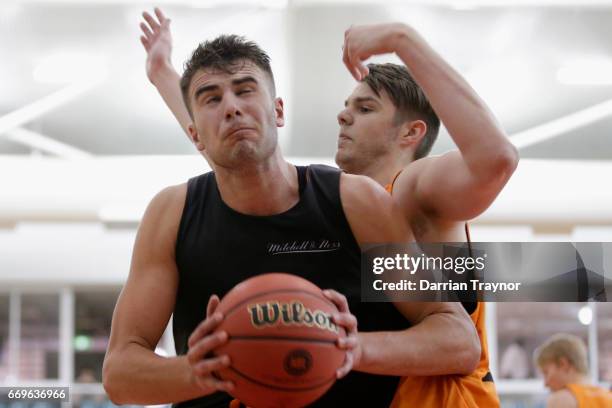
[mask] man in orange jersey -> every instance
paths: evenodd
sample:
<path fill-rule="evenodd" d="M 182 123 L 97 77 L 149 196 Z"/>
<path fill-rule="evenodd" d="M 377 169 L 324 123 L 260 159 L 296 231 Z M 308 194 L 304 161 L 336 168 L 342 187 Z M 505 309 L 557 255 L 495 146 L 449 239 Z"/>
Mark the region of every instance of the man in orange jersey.
<path fill-rule="evenodd" d="M 410 27 L 403 24 L 380 25 L 351 27 L 345 34 L 343 62 L 359 83 L 346 101 L 345 108 L 338 116 L 340 130 L 336 161 L 341 168 L 350 173 L 367 175 L 386 187 L 404 210 L 404 215 L 418 242 L 469 242 L 469 233 L 466 222 L 482 213 L 493 201 L 516 168 L 518 157 L 516 150 L 484 103 L 465 81 Z M 464 302 L 464 306 L 475 324 L 481 343 L 481 357 L 477 368 L 468 376 L 431 376 L 424 370 L 404 377 L 395 396 L 393 407 L 425 406 L 492 407 L 499 405 L 488 363 L 483 303 Z M 438 132 L 440 118 L 459 149 L 436 157 L 427 157 Z M 394 52 L 406 66 L 387 64 L 363 64 L 370 56 Z"/>
<path fill-rule="evenodd" d="M 612 393 L 602 388 L 589 384 L 588 379 L 588 369 L 587 350 L 585 345 L 581 339 L 573 335 L 565 334 L 558 334 L 551 337 L 534 352 L 534 361 L 544 376 L 545 384 L 551 391 L 546 408 L 612 408 Z"/>
<path fill-rule="evenodd" d="M 359 83 L 347 101 L 345 109 L 338 115 L 340 130 L 336 160 L 341 168 L 350 173 L 367 175 L 386 187 L 400 204 L 418 242 L 463 242 L 468 239 L 465 221 L 474 218 L 488 207 L 508 180 L 518 161 L 516 152 L 484 104 L 465 82 L 409 27 L 399 24 L 355 27 L 345 32 L 344 61 Z M 484 303 L 467 303 L 463 304 L 470 315 L 479 335 L 481 346 L 480 360 L 476 369 L 464 372 L 455 364 L 458 351 L 446 346 L 445 339 L 439 333 L 453 329 L 450 320 L 448 327 L 432 326 L 423 332 L 422 342 L 408 346 L 419 357 L 416 364 L 406 365 L 394 357 L 406 345 L 387 336 L 385 346 L 363 351 L 355 366 L 356 370 L 405 376 L 394 401 L 395 406 L 468 407 L 496 407 L 499 403 L 488 367 L 488 356 L 484 326 Z M 167 54 L 154 56 L 148 35 L 142 38 L 149 55 L 147 63 L 149 77 L 184 128 L 188 127 L 189 119 L 180 99 L 173 96 L 178 94 L 177 74 L 168 65 L 163 69 L 155 69 L 157 64 L 165 64 L 169 59 L 169 38 L 168 24 L 158 24 L 155 41 L 166 41 Z M 439 124 L 438 114 L 460 149 L 439 157 L 426 157 L 437 135 Z M 395 51 L 408 67 L 389 64 L 364 66 L 360 63 L 370 56 Z"/>

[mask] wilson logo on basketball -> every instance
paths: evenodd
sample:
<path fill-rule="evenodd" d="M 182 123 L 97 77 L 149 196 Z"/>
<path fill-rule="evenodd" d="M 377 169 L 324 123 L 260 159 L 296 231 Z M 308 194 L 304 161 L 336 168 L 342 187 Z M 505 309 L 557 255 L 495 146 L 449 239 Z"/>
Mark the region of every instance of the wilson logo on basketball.
<path fill-rule="evenodd" d="M 286 325 L 301 325 L 309 327 L 315 327 L 335 333 L 339 332 L 338 326 L 331 320 L 331 315 L 319 310 L 311 310 L 307 308 L 300 302 L 290 302 L 292 303 L 269 302 L 250 305 L 247 308 L 251 318 L 251 322 L 254 327 L 259 328 L 281 324 Z"/>

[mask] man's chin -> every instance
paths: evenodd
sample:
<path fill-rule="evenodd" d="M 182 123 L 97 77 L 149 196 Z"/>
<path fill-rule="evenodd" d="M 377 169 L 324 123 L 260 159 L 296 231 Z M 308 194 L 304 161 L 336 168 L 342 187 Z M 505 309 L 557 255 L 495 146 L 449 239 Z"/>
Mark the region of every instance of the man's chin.
<path fill-rule="evenodd" d="M 354 171 L 352 170 L 351 161 L 347 156 L 338 151 L 335 156 L 335 162 L 338 167 L 342 170 L 347 173 L 354 174 Z"/>

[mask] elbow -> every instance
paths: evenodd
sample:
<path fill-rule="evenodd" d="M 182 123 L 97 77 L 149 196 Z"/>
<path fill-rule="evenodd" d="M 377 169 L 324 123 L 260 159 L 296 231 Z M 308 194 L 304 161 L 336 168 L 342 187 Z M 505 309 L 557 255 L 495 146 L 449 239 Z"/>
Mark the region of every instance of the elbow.
<path fill-rule="evenodd" d="M 514 145 L 509 142 L 507 146 L 501 160 L 503 167 L 508 176 L 512 175 L 518 166 L 520 158 L 518 150 Z"/>
<path fill-rule="evenodd" d="M 468 375 L 474 372 L 479 365 L 482 352 L 480 338 L 475 326 L 470 318 L 466 314 L 464 318 L 459 319 L 456 323 L 456 333 L 454 337 L 455 341 L 453 343 L 455 367 L 453 374 Z"/>
<path fill-rule="evenodd" d="M 504 147 L 495 155 L 494 169 L 494 173 L 496 174 L 506 181 L 509 179 L 516 169 L 518 165 L 519 161 L 519 154 L 517 149 L 514 145 L 509 142 L 506 142 Z"/>
<path fill-rule="evenodd" d="M 503 146 L 496 148 L 490 148 L 488 156 L 485 160 L 476 161 L 478 164 L 478 168 L 474 168 L 474 173 L 477 177 L 481 186 L 490 186 L 490 188 L 498 190 L 508 181 L 518 166 L 519 158 L 519 153 L 515 146 L 506 141 Z"/>
<path fill-rule="evenodd" d="M 102 373 L 102 377 L 103 387 L 109 399 L 113 404 L 118 405 L 122 405 L 126 403 L 121 396 L 121 392 L 120 387 L 121 382 L 117 379 L 116 368 L 116 362 L 107 354 L 104 360 Z"/>
<path fill-rule="evenodd" d="M 463 351 L 462 364 L 461 370 L 460 374 L 464 375 L 468 375 L 474 372 L 477 368 L 479 364 L 481 355 L 481 347 L 479 342 L 476 341 Z"/>
<path fill-rule="evenodd" d="M 481 354 L 482 350 L 478 335 L 474 326 L 466 327 L 469 332 L 463 338 L 462 344 L 457 345 L 457 350 L 459 350 L 456 361 L 458 361 L 457 374 L 464 375 L 468 375 L 474 372 L 477 368 L 480 362 Z"/>

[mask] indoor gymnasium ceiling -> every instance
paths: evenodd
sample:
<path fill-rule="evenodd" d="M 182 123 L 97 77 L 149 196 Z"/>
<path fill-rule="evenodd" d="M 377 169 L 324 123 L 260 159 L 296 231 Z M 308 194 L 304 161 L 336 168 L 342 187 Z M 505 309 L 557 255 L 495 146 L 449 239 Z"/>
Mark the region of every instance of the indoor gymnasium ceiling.
<path fill-rule="evenodd" d="M 398 2 L 385 6 L 380 2 L 312 1 L 217 2 L 159 1 L 173 23 L 175 66 L 179 67 L 197 42 L 220 33 L 234 32 L 251 37 L 271 53 L 279 91 L 286 101 L 287 126 L 280 133 L 285 152 L 291 156 L 332 157 L 337 135 L 336 115 L 354 84 L 341 62 L 342 34 L 349 24 L 399 20 L 413 25 L 467 78 L 489 104 L 506 130 L 523 146 L 521 157 L 563 159 L 612 159 L 612 15 L 611 1 L 520 1 L 521 7 L 509 7 L 507 2 L 464 1 Z M 145 54 L 139 42 L 138 18 L 143 6 L 140 2 L 115 0 L 54 2 L 50 1 L 2 1 L 0 7 L 0 154 L 115 155 L 157 155 L 194 153 L 192 147 L 143 74 Z M 450 138 L 444 132 L 435 149 L 436 153 L 451 148 Z"/>

